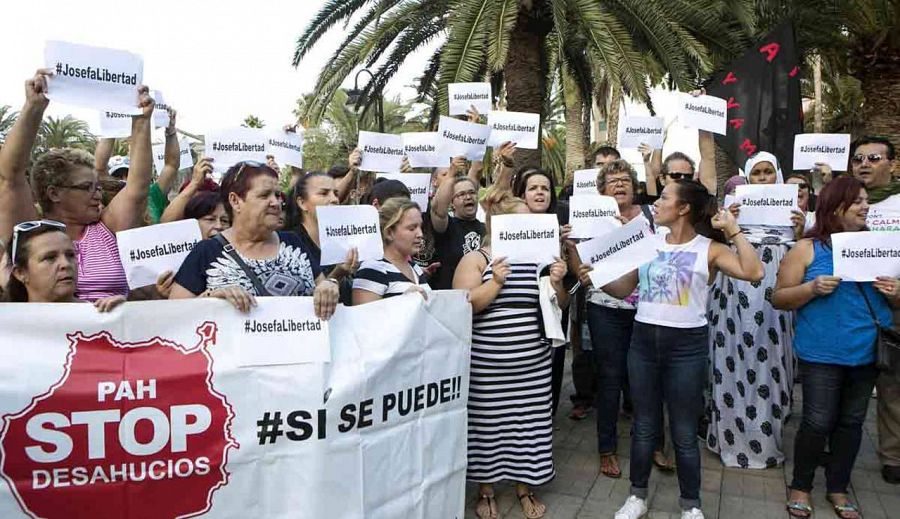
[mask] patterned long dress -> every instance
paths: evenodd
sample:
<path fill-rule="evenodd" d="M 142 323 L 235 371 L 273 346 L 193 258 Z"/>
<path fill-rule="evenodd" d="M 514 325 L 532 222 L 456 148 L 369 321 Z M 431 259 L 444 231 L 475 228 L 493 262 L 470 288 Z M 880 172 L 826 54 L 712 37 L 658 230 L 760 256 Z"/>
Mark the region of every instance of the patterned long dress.
<path fill-rule="evenodd" d="M 718 453 L 726 467 L 765 468 L 776 466 L 784 461 L 782 446 L 782 427 L 790 412 L 791 392 L 793 381 L 793 313 L 773 309 L 771 301 L 780 262 L 792 244 L 791 230 L 784 228 L 743 228 L 748 239 L 753 245 L 764 266 L 765 276 L 761 282 L 752 283 L 733 279 L 719 273 L 712 287 L 709 312 L 712 374 L 710 378 L 711 416 L 707 439 L 708 449 Z"/>
<path fill-rule="evenodd" d="M 551 348 L 541 336 L 537 266 L 533 264 L 513 264 L 503 287 L 493 303 L 473 318 L 473 327 L 468 415 L 468 460 L 467 479 L 480 483 L 492 483 L 507 480 L 533 485 L 545 484 L 555 476 L 552 453 L 551 380 Z M 489 261 L 481 280 L 486 281 L 493 277 Z"/>

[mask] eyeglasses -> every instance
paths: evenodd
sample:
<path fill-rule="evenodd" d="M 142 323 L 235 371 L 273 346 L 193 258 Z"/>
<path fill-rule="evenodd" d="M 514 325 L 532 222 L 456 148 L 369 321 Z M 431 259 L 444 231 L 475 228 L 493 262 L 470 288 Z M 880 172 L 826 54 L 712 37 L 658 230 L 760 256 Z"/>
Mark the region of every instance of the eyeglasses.
<path fill-rule="evenodd" d="M 881 154 L 873 153 L 868 155 L 858 154 L 854 155 L 851 159 L 852 164 L 863 164 L 867 159 L 869 163 L 874 164 L 878 163 L 884 159 L 884 158 Z"/>
<path fill-rule="evenodd" d="M 667 176 L 672 179 L 675 180 L 691 179 L 694 176 L 690 173 L 685 173 L 673 172 L 671 173 L 667 173 L 666 177 Z"/>
<path fill-rule="evenodd" d="M 604 181 L 606 185 L 627 185 L 631 183 L 631 177 L 621 177 L 619 178 L 608 178 Z"/>
<path fill-rule="evenodd" d="M 477 195 L 475 191 L 473 190 L 466 190 L 468 191 L 463 191 L 455 194 L 453 197 L 454 199 L 461 198 L 475 198 Z"/>
<path fill-rule="evenodd" d="M 34 221 L 27 221 L 16 225 L 13 229 L 13 234 L 11 248 L 11 260 L 14 265 L 16 261 L 17 249 L 19 236 L 36 230 L 42 227 L 52 227 L 65 232 L 66 225 L 60 222 L 52 220 L 36 220 Z"/>
<path fill-rule="evenodd" d="M 102 184 L 96 180 L 91 182 L 85 182 L 80 184 L 70 185 L 62 185 L 58 187 L 77 190 L 88 192 L 97 192 L 102 190 Z"/>

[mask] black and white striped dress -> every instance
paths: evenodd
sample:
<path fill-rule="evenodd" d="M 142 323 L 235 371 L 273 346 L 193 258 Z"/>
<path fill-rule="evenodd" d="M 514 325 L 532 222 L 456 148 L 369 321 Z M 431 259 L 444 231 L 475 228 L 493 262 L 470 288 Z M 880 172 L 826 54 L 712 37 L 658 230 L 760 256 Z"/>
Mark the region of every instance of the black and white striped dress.
<path fill-rule="evenodd" d="M 541 339 L 537 266 L 533 264 L 514 264 L 501 291 L 493 303 L 473 318 L 470 385 L 468 407 L 468 458 L 467 479 L 480 483 L 491 483 L 507 480 L 533 485 L 545 484 L 555 476 L 552 453 L 551 382 L 551 350 L 548 343 Z M 485 282 L 493 276 L 489 261 L 481 279 Z"/>

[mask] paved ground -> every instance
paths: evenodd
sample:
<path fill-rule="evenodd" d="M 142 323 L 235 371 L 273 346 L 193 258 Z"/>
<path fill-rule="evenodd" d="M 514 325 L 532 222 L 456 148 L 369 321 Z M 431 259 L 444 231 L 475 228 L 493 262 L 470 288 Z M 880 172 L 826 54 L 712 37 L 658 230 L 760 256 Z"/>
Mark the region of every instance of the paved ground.
<path fill-rule="evenodd" d="M 548 506 L 547 519 L 582 519 L 611 518 L 629 495 L 629 441 L 630 421 L 620 418 L 619 460 L 624 476 L 615 481 L 599 474 L 599 458 L 596 451 L 595 415 L 592 410 L 587 420 L 576 422 L 567 418 L 571 405 L 567 396 L 573 393 L 567 358 L 567 369 L 561 407 L 557 415 L 554 436 L 554 452 L 557 476 L 551 483 L 534 491 Z M 710 519 L 751 519 L 785 518 L 786 485 L 790 480 L 792 468 L 793 441 L 799 422 L 799 401 L 794 405 L 794 413 L 786 427 L 785 445 L 787 461 L 784 467 L 765 470 L 748 470 L 725 468 L 716 456 L 702 444 L 702 506 L 705 516 Z M 866 519 L 900 519 L 900 486 L 889 485 L 880 478 L 880 467 L 875 450 L 877 435 L 875 420 L 875 401 L 871 400 L 860 453 L 852 477 L 852 493 Z M 665 474 L 654 469 L 650 482 L 650 519 L 680 519 L 677 477 L 673 474 Z M 502 518 L 523 518 L 512 485 L 497 485 L 495 489 Z M 821 467 L 817 473 L 813 504 L 818 518 L 836 517 L 824 498 L 824 473 Z M 467 488 L 467 517 L 475 518 L 474 508 L 477 497 L 477 486 L 470 484 Z M 799 399 L 799 385 L 794 397 Z"/>

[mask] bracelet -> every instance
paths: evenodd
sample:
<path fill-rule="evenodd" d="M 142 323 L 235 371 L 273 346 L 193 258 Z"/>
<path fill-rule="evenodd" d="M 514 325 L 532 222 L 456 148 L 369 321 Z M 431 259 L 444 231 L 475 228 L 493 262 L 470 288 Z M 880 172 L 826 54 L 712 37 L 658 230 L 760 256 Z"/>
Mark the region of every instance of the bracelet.
<path fill-rule="evenodd" d="M 736 231 L 736 232 L 729 236 L 725 236 L 728 241 L 732 241 L 734 237 L 735 237 L 738 235 L 743 233 L 743 231 L 741 230 Z"/>
<path fill-rule="evenodd" d="M 336 278 L 332 277 L 328 277 L 324 280 L 327 281 L 334 283 L 334 284 L 339 286 L 340 284 L 340 283 Z"/>

